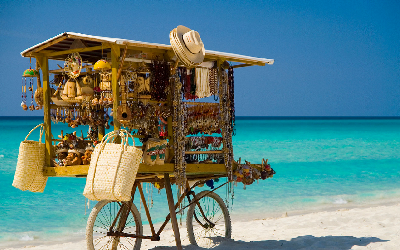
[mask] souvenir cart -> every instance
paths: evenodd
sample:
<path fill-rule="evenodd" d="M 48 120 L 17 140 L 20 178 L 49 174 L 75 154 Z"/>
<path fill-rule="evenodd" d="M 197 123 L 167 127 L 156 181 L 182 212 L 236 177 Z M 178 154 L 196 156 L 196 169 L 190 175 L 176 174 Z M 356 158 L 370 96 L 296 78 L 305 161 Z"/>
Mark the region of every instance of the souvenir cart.
<path fill-rule="evenodd" d="M 160 234 L 171 219 L 177 246 L 181 250 L 180 234 L 175 214 L 187 208 L 187 228 L 190 242 L 204 247 L 214 247 L 220 240 L 231 236 L 231 227 L 229 213 L 224 201 L 213 190 L 236 181 L 250 186 L 255 180 L 272 177 L 274 172 L 264 159 L 258 164 L 234 161 L 232 139 L 235 123 L 234 80 L 234 69 L 256 65 L 273 64 L 274 60 L 251 57 L 205 50 L 198 33 L 183 26 L 179 26 L 170 32 L 171 45 L 166 45 L 87 35 L 69 32 L 63 33 L 23 51 L 21 55 L 37 62 L 23 73 L 21 107 L 25 110 L 44 110 L 44 122 L 41 126 L 45 140 L 35 157 L 43 155 L 43 168 L 39 166 L 39 185 L 35 181 L 28 190 L 43 192 L 46 177 L 88 177 L 84 195 L 99 201 L 90 214 L 87 227 L 87 249 L 140 249 L 142 239 L 160 240 Z M 159 189 L 165 188 L 170 212 L 158 232 L 154 227 L 142 188 L 142 182 L 152 183 Z M 91 193 L 102 173 L 106 184 L 113 183 L 112 190 L 116 189 L 120 180 L 129 182 L 128 198 L 103 198 L 101 193 Z M 152 235 L 143 235 L 141 216 L 132 200 L 137 189 L 140 194 Z M 77 130 L 73 133 L 52 134 L 53 123 L 62 123 Z M 138 167 L 131 171 L 122 171 L 122 165 L 134 157 Z M 115 154 L 108 152 L 106 161 L 104 152 L 109 145 L 121 145 Z M 21 147 L 14 185 L 17 186 L 18 169 L 29 163 L 22 162 Z M 193 188 L 206 184 L 212 189 L 195 194 Z M 143 146 L 129 146 L 130 137 L 142 141 Z M 176 184 L 178 192 L 177 201 L 173 199 L 171 184 Z M 215 183 L 220 177 L 226 177 L 226 182 Z M 181 204 L 185 198 L 189 201 L 187 207 Z M 111 126 L 116 132 L 104 133 Z M 120 166 L 117 171 L 109 166 Z M 54 65 L 56 69 L 49 69 L 49 65 Z"/>

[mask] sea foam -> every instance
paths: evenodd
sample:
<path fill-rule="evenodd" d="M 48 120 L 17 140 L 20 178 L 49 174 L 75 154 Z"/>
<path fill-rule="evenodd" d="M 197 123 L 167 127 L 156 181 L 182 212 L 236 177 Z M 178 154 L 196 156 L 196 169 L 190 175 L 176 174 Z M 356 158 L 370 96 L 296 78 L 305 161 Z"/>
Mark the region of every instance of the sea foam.
<path fill-rule="evenodd" d="M 34 237 L 32 236 L 27 235 L 23 235 L 20 239 L 20 241 L 33 241 L 34 239 Z"/>
<path fill-rule="evenodd" d="M 348 202 L 348 201 L 342 198 L 338 198 L 334 200 L 333 203 L 334 204 L 347 204 Z"/>

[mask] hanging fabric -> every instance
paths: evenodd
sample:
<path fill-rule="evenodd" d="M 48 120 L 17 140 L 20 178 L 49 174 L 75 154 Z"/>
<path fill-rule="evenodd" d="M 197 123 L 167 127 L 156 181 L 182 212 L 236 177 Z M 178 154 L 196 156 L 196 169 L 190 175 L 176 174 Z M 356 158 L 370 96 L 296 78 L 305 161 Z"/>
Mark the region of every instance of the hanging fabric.
<path fill-rule="evenodd" d="M 196 83 L 196 90 L 195 92 L 197 97 L 199 98 L 203 98 L 211 96 L 211 94 L 209 84 L 209 69 L 207 68 L 197 68 L 195 69 Z"/>

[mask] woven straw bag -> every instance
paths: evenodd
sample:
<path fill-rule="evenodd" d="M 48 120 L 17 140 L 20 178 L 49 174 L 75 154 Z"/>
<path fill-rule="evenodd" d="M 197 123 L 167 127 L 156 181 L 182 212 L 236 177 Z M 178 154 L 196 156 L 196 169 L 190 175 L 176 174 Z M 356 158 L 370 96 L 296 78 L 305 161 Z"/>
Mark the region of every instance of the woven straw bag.
<path fill-rule="evenodd" d="M 23 191 L 28 190 L 34 192 L 43 192 L 45 188 L 47 180 L 47 177 L 43 175 L 43 169 L 45 165 L 45 144 L 40 142 L 43 134 L 44 128 L 43 124 L 39 124 L 29 132 L 24 141 L 22 141 L 19 148 L 19 152 L 16 170 L 13 181 L 12 185 L 17 188 Z M 34 141 L 28 140 L 29 135 L 38 127 L 40 127 L 40 134 L 39 141 Z"/>
<path fill-rule="evenodd" d="M 87 177 L 86 185 L 83 194 L 86 198 L 93 200 L 105 200 L 128 201 L 131 199 L 131 193 L 142 156 L 142 150 L 138 149 L 134 146 L 129 146 L 128 139 L 131 137 L 134 145 L 134 138 L 125 130 L 111 132 L 105 135 L 101 143 L 96 146 L 93 152 Z M 121 144 L 114 143 L 112 142 L 119 134 L 121 138 Z"/>

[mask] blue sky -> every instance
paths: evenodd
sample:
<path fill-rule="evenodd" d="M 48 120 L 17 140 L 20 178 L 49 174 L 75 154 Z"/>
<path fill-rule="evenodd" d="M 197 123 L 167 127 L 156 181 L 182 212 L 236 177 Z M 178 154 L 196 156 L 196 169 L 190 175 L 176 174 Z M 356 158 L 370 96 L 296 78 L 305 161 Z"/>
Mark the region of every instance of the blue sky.
<path fill-rule="evenodd" d="M 0 85 L 1 115 L 42 115 L 41 111 L 30 112 L 21 110 L 21 74 L 29 65 L 29 60 L 20 56 L 21 51 L 65 31 L 159 43 L 169 44 L 169 31 L 178 25 L 184 25 L 198 31 L 207 49 L 259 57 L 276 59 L 273 66 L 241 68 L 235 71 L 236 114 L 244 116 L 400 116 L 400 1 L 212 1 L 7 1 L 1 0 L 0 5 Z"/>

